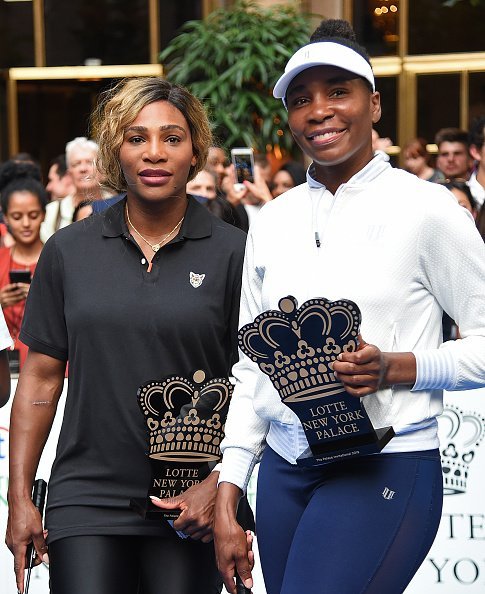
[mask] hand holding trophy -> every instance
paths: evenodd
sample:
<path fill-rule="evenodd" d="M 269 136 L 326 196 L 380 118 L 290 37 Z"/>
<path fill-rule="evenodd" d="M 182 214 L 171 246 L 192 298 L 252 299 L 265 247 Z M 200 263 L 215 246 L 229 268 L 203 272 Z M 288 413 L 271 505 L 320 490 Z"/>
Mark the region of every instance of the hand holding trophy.
<path fill-rule="evenodd" d="M 340 459 L 379 452 L 395 434 L 391 427 L 374 429 L 361 401 L 347 393 L 342 383 L 333 373 L 333 364 L 340 353 L 357 351 L 361 314 L 357 305 L 349 300 L 330 301 L 324 298 L 311 299 L 298 308 L 296 300 L 292 295 L 279 300 L 280 311 L 272 310 L 264 312 L 239 331 L 239 345 L 242 351 L 258 365 L 262 372 L 269 376 L 281 399 L 299 417 L 310 447 L 296 462 L 301 466 L 316 466 Z"/>
<path fill-rule="evenodd" d="M 168 377 L 160 381 L 151 381 L 141 386 L 138 392 L 138 402 L 144 417 L 149 438 L 148 451 L 152 475 L 146 499 L 131 499 L 131 506 L 146 519 L 162 517 L 173 523 L 187 508 L 183 494 L 191 487 L 197 488 L 210 474 L 212 469 L 221 457 L 219 446 L 224 434 L 224 425 L 233 387 L 227 378 L 217 378 L 205 381 L 205 373 L 201 370 L 197 370 L 190 379 L 177 375 Z M 152 503 L 161 499 L 172 501 L 164 509 Z M 204 541 L 212 539 L 208 534 L 193 532 L 192 537 L 199 537 Z M 179 530 L 181 538 L 187 536 Z"/>

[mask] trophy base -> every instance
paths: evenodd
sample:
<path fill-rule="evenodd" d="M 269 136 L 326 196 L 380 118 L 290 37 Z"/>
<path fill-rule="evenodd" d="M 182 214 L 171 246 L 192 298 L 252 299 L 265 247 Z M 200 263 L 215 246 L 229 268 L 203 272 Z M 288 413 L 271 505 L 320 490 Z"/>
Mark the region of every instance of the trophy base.
<path fill-rule="evenodd" d="M 164 510 L 154 505 L 149 498 L 132 498 L 130 501 L 130 505 L 131 509 L 138 513 L 143 519 L 154 520 L 162 518 L 168 520 L 176 520 L 180 514 L 180 510 Z"/>
<path fill-rule="evenodd" d="M 329 444 L 320 450 L 318 453 L 309 449 L 304 452 L 296 461 L 298 466 L 308 468 L 318 466 L 322 466 L 333 462 L 345 460 L 350 458 L 379 453 L 392 438 L 395 434 L 392 427 L 384 427 L 386 428 L 375 429 L 372 435 L 367 434 L 364 440 L 361 439 L 341 441 L 338 443 Z"/>

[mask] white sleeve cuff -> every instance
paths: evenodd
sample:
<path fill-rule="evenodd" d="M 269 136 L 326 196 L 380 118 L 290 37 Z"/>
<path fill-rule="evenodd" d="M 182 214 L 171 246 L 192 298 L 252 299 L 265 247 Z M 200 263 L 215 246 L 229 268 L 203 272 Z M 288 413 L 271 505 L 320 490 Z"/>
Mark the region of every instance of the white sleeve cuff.
<path fill-rule="evenodd" d="M 451 349 L 445 348 L 434 350 L 417 351 L 413 353 L 416 359 L 416 381 L 411 391 L 438 389 L 447 389 L 451 390 L 456 386 L 457 378 L 457 368 L 455 358 Z"/>
<path fill-rule="evenodd" d="M 250 452 L 241 448 L 229 447 L 224 450 L 222 464 L 222 468 L 219 475 L 218 484 L 222 482 L 228 482 L 236 485 L 245 493 L 255 465 L 258 461 L 256 457 Z"/>

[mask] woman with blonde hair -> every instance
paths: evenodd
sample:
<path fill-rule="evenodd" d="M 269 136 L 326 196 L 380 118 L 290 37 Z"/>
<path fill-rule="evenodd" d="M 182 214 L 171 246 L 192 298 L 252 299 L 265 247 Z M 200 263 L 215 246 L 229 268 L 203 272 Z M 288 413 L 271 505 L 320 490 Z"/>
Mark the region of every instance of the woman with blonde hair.
<path fill-rule="evenodd" d="M 22 593 L 26 546 L 32 540 L 40 563 L 49 548 L 51 593 L 56 594 L 133 594 L 207 594 L 220 591 L 221 581 L 216 568 L 212 543 L 212 518 L 218 471 L 169 502 L 163 499 L 158 505 L 182 512 L 172 527 L 164 520 L 144 519 L 129 508 L 131 498 L 146 498 L 150 480 L 146 426 L 138 405 L 137 392 L 146 382 L 172 375 L 190 376 L 196 369 L 204 369 L 208 378 L 226 376 L 235 357 L 240 280 L 245 235 L 213 216 L 186 193 L 186 184 L 204 167 L 212 135 L 203 105 L 185 89 L 158 77 L 124 80 L 102 97 L 93 118 L 94 135 L 99 145 L 99 169 L 108 184 L 126 196 L 100 215 L 90 217 L 59 231 L 46 244 L 31 287 L 21 338 L 30 348 L 14 400 L 11 427 L 8 545 L 14 554 L 18 588 Z M 46 515 L 48 539 L 45 543 L 39 516 L 29 497 L 38 461 L 51 425 L 61 391 L 66 361 L 69 360 L 69 383 L 63 424 L 49 486 Z M 176 531 L 191 538 L 181 539 Z"/>

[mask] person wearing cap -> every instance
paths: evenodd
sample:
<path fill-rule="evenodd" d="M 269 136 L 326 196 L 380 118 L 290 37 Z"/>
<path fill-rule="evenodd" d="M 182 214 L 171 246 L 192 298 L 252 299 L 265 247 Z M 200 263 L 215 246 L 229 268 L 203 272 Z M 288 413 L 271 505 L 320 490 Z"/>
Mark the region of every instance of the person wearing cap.
<path fill-rule="evenodd" d="M 233 368 L 236 385 L 226 424 L 214 526 L 218 564 L 228 592 L 235 593 L 234 577 L 237 572 L 247 587 L 252 587 L 251 567 L 253 556 L 234 517 L 238 499 L 245 491 L 254 466 L 259 462 L 256 514 L 258 545 L 267 594 L 402 593 L 426 556 L 439 526 L 442 502 L 442 478 L 436 417 L 442 412 L 442 390 L 463 390 L 484 385 L 485 351 L 485 248 L 469 215 L 446 189 L 390 166 L 387 155 L 372 150 L 372 128 L 382 113 L 369 59 L 346 21 L 324 21 L 313 35 L 310 43 L 293 54 L 273 92 L 287 107 L 290 130 L 301 149 L 312 160 L 305 184 L 295 187 L 264 206 L 249 233 L 245 252 L 239 326 L 249 324 L 264 311 L 277 309 L 281 298 L 292 294 L 300 305 L 312 298 L 350 299 L 360 307 L 362 318 L 359 350 L 340 354 L 332 369 L 350 395 L 360 398 L 375 428 L 393 426 L 396 435 L 379 454 L 336 461 L 323 466 L 301 469 L 295 461 L 309 447 L 298 418 L 281 401 L 269 378 L 244 354 Z M 462 339 L 441 344 L 441 317 L 444 309 L 459 323 Z"/>

